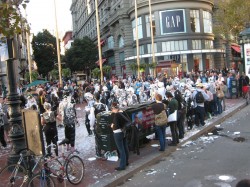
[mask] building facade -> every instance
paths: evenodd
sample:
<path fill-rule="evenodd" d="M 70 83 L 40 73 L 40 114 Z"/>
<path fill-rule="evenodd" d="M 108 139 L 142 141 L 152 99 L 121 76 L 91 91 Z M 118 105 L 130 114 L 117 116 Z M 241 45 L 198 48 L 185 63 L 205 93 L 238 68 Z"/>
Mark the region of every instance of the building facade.
<path fill-rule="evenodd" d="M 214 38 L 212 20 L 212 16 L 213 0 L 151 0 L 153 33 L 154 41 L 154 52 L 157 64 L 157 73 L 179 74 L 177 72 L 186 72 L 218 68 L 222 68 L 224 53 L 223 44 L 218 43 L 214 44 Z M 137 56 L 136 49 L 136 42 L 135 7 L 134 0 L 98 0 L 98 6 L 101 34 L 101 39 L 103 58 L 107 58 L 107 62 L 112 68 L 112 74 L 125 77 L 129 74 L 136 73 L 131 71 L 129 64 L 135 62 Z M 94 0 L 73 0 L 71 8 L 73 23 L 73 38 L 82 38 L 84 35 L 90 37 L 93 41 L 97 40 L 95 9 L 95 5 Z M 138 15 L 137 20 L 138 28 L 139 50 L 140 63 L 152 63 L 152 51 L 150 26 L 149 7 L 148 0 L 137 0 L 137 9 Z M 151 73 L 148 69 L 146 73 Z"/>

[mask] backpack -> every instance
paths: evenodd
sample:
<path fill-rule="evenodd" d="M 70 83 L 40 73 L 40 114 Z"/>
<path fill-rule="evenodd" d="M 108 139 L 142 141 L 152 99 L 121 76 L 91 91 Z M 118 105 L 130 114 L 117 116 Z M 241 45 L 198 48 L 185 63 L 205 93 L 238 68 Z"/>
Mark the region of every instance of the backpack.
<path fill-rule="evenodd" d="M 93 106 L 95 109 L 94 114 L 95 112 L 95 116 L 99 113 L 105 111 L 106 111 L 106 107 L 105 104 L 101 103 L 97 103 L 99 104 L 94 104 L 94 106 Z"/>
<path fill-rule="evenodd" d="M 204 103 L 205 101 L 204 97 L 201 91 L 197 91 L 196 96 L 195 94 L 196 103 Z"/>
<path fill-rule="evenodd" d="M 75 124 L 76 114 L 75 107 L 74 109 L 74 104 L 70 103 L 68 103 L 64 109 L 64 117 L 63 121 L 66 126 L 70 126 Z"/>
<path fill-rule="evenodd" d="M 160 126 L 167 125 L 168 121 L 168 118 L 166 112 L 166 106 L 164 103 L 164 108 L 159 114 L 155 114 L 155 125 Z"/>
<path fill-rule="evenodd" d="M 43 113 L 43 117 L 45 121 L 45 123 L 55 122 L 56 120 L 55 115 L 53 111 L 49 112 L 47 112 Z"/>

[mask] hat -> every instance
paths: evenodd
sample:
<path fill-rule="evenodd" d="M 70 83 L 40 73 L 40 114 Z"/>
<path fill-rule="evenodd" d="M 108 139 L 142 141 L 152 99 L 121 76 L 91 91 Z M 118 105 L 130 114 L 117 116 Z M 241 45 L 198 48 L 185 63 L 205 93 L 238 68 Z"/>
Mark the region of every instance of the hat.
<path fill-rule="evenodd" d="M 203 87 L 203 84 L 202 83 L 198 83 L 197 85 L 196 83 L 196 87 Z"/>

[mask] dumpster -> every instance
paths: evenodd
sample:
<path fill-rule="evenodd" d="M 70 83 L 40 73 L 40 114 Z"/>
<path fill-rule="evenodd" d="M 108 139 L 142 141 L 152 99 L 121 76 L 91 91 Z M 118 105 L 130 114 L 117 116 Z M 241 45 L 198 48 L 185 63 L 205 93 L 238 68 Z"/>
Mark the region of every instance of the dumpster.
<path fill-rule="evenodd" d="M 135 153 L 139 154 L 139 147 L 140 145 L 149 141 L 146 137 L 147 136 L 155 132 L 154 127 L 154 114 L 151 108 L 152 103 L 148 103 L 146 104 L 136 105 L 122 109 L 127 116 L 129 117 L 133 124 L 129 127 L 127 127 L 127 139 L 130 150 L 135 152 Z M 112 122 L 111 116 L 111 112 L 102 112 L 97 114 L 96 121 L 95 133 L 96 145 L 97 155 L 101 157 L 107 152 L 111 152 L 117 149 L 116 148 L 112 130 L 110 126 Z"/>

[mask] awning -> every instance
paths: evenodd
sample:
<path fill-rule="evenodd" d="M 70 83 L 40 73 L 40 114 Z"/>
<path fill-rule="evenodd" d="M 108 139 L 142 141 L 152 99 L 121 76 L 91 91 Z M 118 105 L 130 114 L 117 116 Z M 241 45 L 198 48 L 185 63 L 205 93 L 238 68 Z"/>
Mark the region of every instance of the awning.
<path fill-rule="evenodd" d="M 240 46 L 238 46 L 232 45 L 231 48 L 235 50 L 237 53 L 241 53 L 241 51 Z"/>
<path fill-rule="evenodd" d="M 104 58 L 102 60 L 102 64 L 104 64 L 107 60 L 108 59 Z M 98 66 L 100 65 L 99 60 L 95 62 Z"/>

